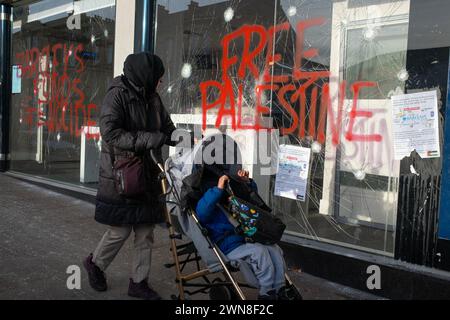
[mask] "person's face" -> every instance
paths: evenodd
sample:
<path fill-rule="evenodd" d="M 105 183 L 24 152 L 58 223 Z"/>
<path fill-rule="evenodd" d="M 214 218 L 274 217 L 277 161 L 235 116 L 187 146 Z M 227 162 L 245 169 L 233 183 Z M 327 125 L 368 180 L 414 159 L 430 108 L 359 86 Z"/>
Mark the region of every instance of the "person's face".
<path fill-rule="evenodd" d="M 162 77 L 158 80 L 158 83 L 156 87 L 156 89 L 157 91 L 160 87 L 162 83 L 163 82 Z"/>

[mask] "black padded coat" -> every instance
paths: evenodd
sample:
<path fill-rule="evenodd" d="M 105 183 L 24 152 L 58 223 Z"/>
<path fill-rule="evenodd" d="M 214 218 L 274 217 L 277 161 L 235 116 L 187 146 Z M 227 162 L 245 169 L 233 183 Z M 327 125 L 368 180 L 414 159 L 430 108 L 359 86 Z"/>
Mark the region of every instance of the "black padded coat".
<path fill-rule="evenodd" d="M 165 109 L 158 94 L 154 92 L 144 94 L 143 88 L 138 87 L 124 76 L 119 76 L 113 80 L 104 99 L 101 109 L 100 124 L 100 129 L 102 140 L 98 190 L 96 200 L 95 220 L 101 223 L 115 226 L 151 223 L 149 224 L 164 222 L 163 204 L 160 197 L 162 192 L 158 178 L 159 171 L 150 157 L 150 149 L 154 149 L 157 154 L 161 155 L 161 146 L 170 141 L 170 137 L 175 128 L 168 113 Z M 144 170 L 146 178 L 146 194 L 139 198 L 130 199 L 119 195 L 115 187 L 112 170 L 112 151 L 115 160 L 136 155 L 142 156 L 144 160 Z"/>

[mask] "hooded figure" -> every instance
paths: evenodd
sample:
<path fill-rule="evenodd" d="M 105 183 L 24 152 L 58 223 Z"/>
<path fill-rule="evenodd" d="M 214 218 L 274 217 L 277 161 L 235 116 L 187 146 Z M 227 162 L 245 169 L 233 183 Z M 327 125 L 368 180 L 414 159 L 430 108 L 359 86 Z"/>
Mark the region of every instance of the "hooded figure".
<path fill-rule="evenodd" d="M 158 223 L 164 221 L 162 204 L 159 198 L 161 191 L 157 176 L 159 171 L 148 154 L 152 148 L 159 155 L 162 145 L 170 140 L 171 135 L 175 128 L 156 91 L 157 84 L 164 73 L 163 63 L 160 58 L 149 53 L 130 54 L 126 59 L 124 65 L 124 75 L 117 77 L 113 80 L 102 105 L 100 120 L 100 130 L 102 138 L 99 183 L 97 197 L 95 218 L 98 222 L 110 225 L 130 225 L 146 223 Z M 140 198 L 125 198 L 117 193 L 113 179 L 112 161 L 135 155 L 143 156 L 147 187 L 146 195 Z"/>
<path fill-rule="evenodd" d="M 150 149 L 160 156 L 162 145 L 170 142 L 170 137 L 175 128 L 156 91 L 159 82 L 164 73 L 163 63 L 160 58 L 149 53 L 137 53 L 128 56 L 124 64 L 124 74 L 113 79 L 102 104 L 100 119 L 100 131 L 102 139 L 98 190 L 96 199 L 95 220 L 109 226 L 97 247 L 83 262 L 88 273 L 90 286 L 98 291 L 105 291 L 107 287 L 104 271 L 112 261 L 133 230 L 134 232 L 134 243 L 132 269 L 128 292 L 133 297 L 154 300 L 161 297 L 148 286 L 150 270 L 154 224 L 164 222 L 163 202 L 160 197 L 162 192 L 158 178 L 159 170 L 151 159 Z M 140 196 L 132 198 L 120 195 L 117 191 L 113 175 L 113 162 L 135 156 L 143 159 L 145 180 L 145 193 Z"/>
<path fill-rule="evenodd" d="M 159 81 L 163 75 L 165 70 L 162 61 L 158 56 L 144 52 L 130 55 L 126 58 L 123 69 L 125 78 L 129 81 L 138 92 L 147 99 L 150 99 L 152 94 L 154 94 Z"/>

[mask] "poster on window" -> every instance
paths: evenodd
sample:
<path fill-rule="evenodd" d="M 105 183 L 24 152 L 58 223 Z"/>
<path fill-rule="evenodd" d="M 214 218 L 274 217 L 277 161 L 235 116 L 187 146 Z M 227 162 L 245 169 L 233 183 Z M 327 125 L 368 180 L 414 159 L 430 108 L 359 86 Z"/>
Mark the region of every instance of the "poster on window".
<path fill-rule="evenodd" d="M 21 89 L 21 84 L 22 70 L 20 65 L 13 65 L 12 68 L 12 94 L 20 94 L 22 90 Z"/>
<path fill-rule="evenodd" d="M 400 160 L 406 156 L 410 155 L 411 151 L 416 150 L 419 155 L 423 158 L 431 158 L 440 157 L 439 132 L 439 117 L 436 91 L 423 92 L 393 96 L 391 97 L 392 107 L 393 143 L 395 160 Z"/>
<path fill-rule="evenodd" d="M 275 183 L 275 196 L 279 196 L 301 201 L 305 201 L 306 197 L 307 185 L 309 169 L 310 153 L 310 148 L 306 148 L 298 146 L 288 145 L 280 145 L 278 156 L 278 161 L 276 178 Z"/>

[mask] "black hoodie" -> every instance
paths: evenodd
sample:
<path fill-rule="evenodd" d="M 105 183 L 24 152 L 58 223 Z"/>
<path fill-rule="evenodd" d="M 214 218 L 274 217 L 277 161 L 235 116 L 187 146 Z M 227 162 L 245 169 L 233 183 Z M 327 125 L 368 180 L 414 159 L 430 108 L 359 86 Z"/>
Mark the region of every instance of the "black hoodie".
<path fill-rule="evenodd" d="M 155 92 L 160 78 L 164 75 L 165 70 L 162 61 L 159 57 L 148 52 L 142 52 L 140 53 L 130 54 L 126 59 L 124 63 L 124 75 L 134 88 L 147 99 Z"/>

